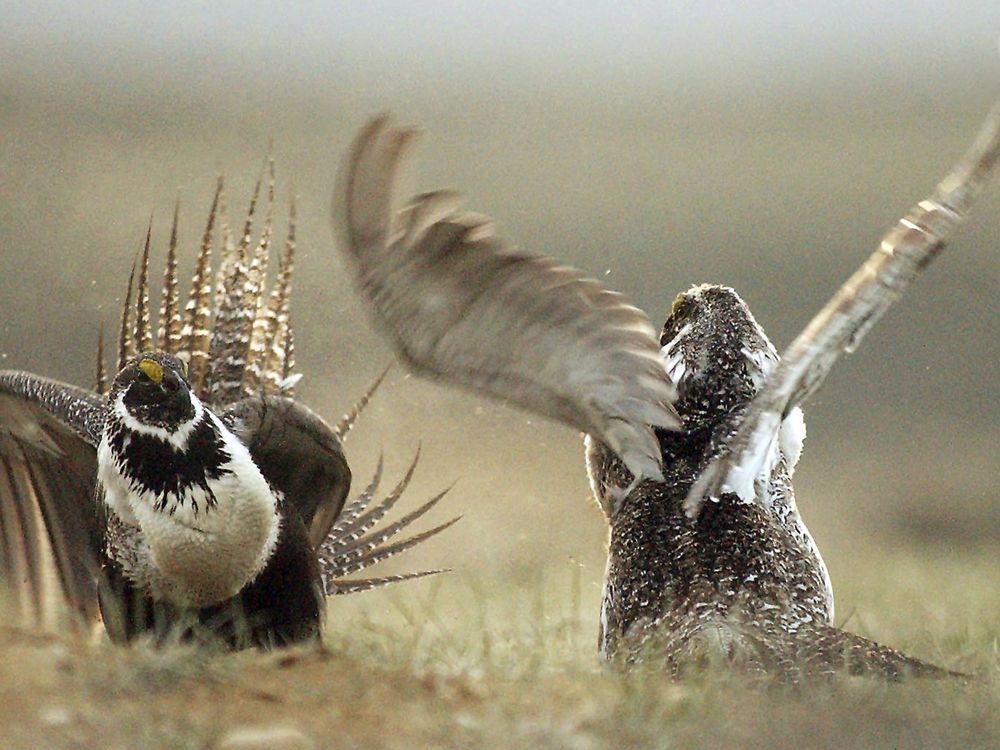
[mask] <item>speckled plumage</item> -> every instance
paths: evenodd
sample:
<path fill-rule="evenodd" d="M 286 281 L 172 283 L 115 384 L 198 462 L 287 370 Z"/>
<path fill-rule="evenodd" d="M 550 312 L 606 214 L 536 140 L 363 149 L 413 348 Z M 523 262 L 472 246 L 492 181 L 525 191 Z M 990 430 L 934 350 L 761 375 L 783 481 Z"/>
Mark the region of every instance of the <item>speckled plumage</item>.
<path fill-rule="evenodd" d="M 27 620 L 49 624 L 64 601 L 88 623 L 100 616 L 111 639 L 123 642 L 148 633 L 164 637 L 220 637 L 232 646 L 275 646 L 319 637 L 326 595 L 356 592 L 441 571 L 424 571 L 364 579 L 350 577 L 435 535 L 452 521 L 398 542 L 392 539 L 439 502 L 440 495 L 391 524 L 376 528 L 405 490 L 414 466 L 387 499 L 369 511 L 378 483 L 347 505 L 351 474 L 341 444 L 375 387 L 334 427 L 291 397 L 295 381 L 289 304 L 295 236 L 294 209 L 276 283 L 269 293 L 266 278 L 274 196 L 272 172 L 264 230 L 248 266 L 252 224 L 249 217 L 239 246 L 222 242 L 219 303 L 212 306 L 212 250 L 222 190 L 220 181 L 207 224 L 183 320 L 176 275 L 177 211 L 172 228 L 158 322 L 151 319 L 149 284 L 150 232 L 146 237 L 137 275 L 133 265 L 121 320 L 118 373 L 108 393 L 101 340 L 98 349 L 97 394 L 24 372 L 0 371 L 0 574 Z M 154 337 L 163 351 L 150 351 Z"/>
<path fill-rule="evenodd" d="M 662 332 L 660 353 L 652 352 L 646 316 L 597 284 L 547 258 L 511 252 L 493 234 L 488 219 L 459 212 L 457 195 L 447 190 L 423 194 L 402 210 L 393 211 L 393 185 L 414 132 L 379 116 L 361 130 L 345 160 L 334 196 L 334 220 L 359 288 L 405 364 L 419 374 L 506 400 L 586 431 L 587 465 L 594 494 L 610 522 L 610 540 L 599 651 L 616 664 L 656 661 L 674 673 L 708 658 L 791 679 L 846 670 L 895 678 L 905 675 L 945 675 L 945 671 L 834 627 L 832 586 L 820 553 L 798 513 L 791 480 L 806 432 L 799 404 L 818 387 L 841 351 L 852 351 L 870 327 L 941 250 L 991 176 L 1000 155 L 1000 104 L 996 105 L 972 148 L 928 199 L 918 204 L 888 233 L 877 250 L 833 297 L 781 358 L 738 295 L 724 286 L 697 286 L 679 297 Z M 588 304 L 590 299 L 615 300 L 613 305 Z"/>
<path fill-rule="evenodd" d="M 708 652 L 767 671 L 807 669 L 796 654 L 800 648 L 813 648 L 820 633 L 826 641 L 838 641 L 833 625 L 833 590 L 825 564 L 796 507 L 791 478 L 799 452 L 788 456 L 779 448 L 765 479 L 756 483 L 753 503 L 730 492 L 707 504 L 694 520 L 684 511 L 684 501 L 695 481 L 726 445 L 778 355 L 738 294 L 725 287 L 701 286 L 679 296 L 660 342 L 680 352 L 684 373 L 674 382 L 679 394 L 675 405 L 683 421 L 683 430 L 659 434 L 665 469 L 664 482 L 644 482 L 623 495 L 618 488 L 630 486 L 632 477 L 618 459 L 597 441 L 587 440 L 587 463 L 594 492 L 609 518 L 610 542 L 601 618 L 600 651 L 609 660 L 621 663 L 653 658 L 662 661 L 673 673 Z M 884 666 L 889 673 L 901 673 L 918 662 L 886 649 L 892 656 Z M 809 668 L 836 669 L 835 659 L 820 660 L 818 651 L 810 656 Z M 838 636 L 842 646 L 855 643 L 853 635 Z"/>

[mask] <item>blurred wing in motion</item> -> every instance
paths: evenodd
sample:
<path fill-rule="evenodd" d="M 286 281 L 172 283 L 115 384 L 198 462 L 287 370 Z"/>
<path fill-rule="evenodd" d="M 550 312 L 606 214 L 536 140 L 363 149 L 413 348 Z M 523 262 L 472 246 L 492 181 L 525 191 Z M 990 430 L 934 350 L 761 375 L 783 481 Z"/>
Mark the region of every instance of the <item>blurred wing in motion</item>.
<path fill-rule="evenodd" d="M 104 420 L 105 402 L 99 395 L 75 387 L 25 373 L 9 371 L 0 372 L 0 534 L 2 577 L 14 604 L 28 624 L 50 624 L 60 605 L 66 603 L 88 624 L 98 615 L 97 576 L 103 549 L 101 527 L 95 502 L 96 452 Z"/>
<path fill-rule="evenodd" d="M 932 195 L 912 208 L 884 237 L 877 251 L 854 273 L 790 346 L 756 395 L 725 452 L 712 463 L 693 486 L 684 504 L 689 516 L 696 516 L 705 498 L 716 498 L 732 489 L 739 477 L 756 476 L 778 434 L 778 427 L 795 406 L 816 391 L 842 351 L 853 352 L 865 334 L 944 247 L 954 230 L 967 218 L 975 198 L 993 174 L 1000 154 L 1000 101 L 994 107 L 971 149 L 938 185 Z"/>
<path fill-rule="evenodd" d="M 600 439 L 619 455 L 636 477 L 660 478 L 661 451 L 652 427 L 677 428 L 680 424 L 672 405 L 674 390 L 664 370 L 654 329 L 645 314 L 596 282 L 546 257 L 509 252 L 493 233 L 489 218 L 458 211 L 458 195 L 444 191 L 421 195 L 399 213 L 393 211 L 393 192 L 403 156 L 414 139 L 414 130 L 392 126 L 387 116 L 372 120 L 355 139 L 339 176 L 333 204 L 335 229 L 357 275 L 357 283 L 405 364 L 418 374 L 492 396 L 565 423 Z"/>

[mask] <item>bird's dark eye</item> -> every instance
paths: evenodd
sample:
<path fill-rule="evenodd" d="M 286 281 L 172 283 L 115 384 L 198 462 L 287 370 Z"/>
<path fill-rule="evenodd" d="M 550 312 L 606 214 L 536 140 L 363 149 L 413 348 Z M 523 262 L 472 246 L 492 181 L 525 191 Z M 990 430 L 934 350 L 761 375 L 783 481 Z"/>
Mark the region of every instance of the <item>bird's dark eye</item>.
<path fill-rule="evenodd" d="M 670 317 L 676 318 L 687 314 L 690 309 L 690 302 L 684 294 L 681 294 L 676 297 L 672 305 Z"/>

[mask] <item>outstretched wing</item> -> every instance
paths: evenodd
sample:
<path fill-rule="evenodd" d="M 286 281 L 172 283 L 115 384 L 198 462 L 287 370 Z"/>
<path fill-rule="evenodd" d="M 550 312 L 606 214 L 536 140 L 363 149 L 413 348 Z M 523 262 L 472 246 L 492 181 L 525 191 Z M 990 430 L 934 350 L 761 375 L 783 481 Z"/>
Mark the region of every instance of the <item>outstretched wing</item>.
<path fill-rule="evenodd" d="M 62 600 L 89 622 L 98 612 L 96 576 L 102 553 L 101 525 L 95 503 L 96 451 L 104 421 L 105 401 L 97 394 L 23 372 L 0 371 L 0 516 L 3 577 L 17 607 L 30 622 L 49 622 Z"/>
<path fill-rule="evenodd" d="M 400 358 L 418 374 L 486 394 L 558 420 L 595 436 L 620 455 L 635 476 L 660 477 L 660 448 L 651 426 L 677 428 L 680 422 L 672 407 L 674 392 L 660 358 L 655 332 L 645 314 L 593 280 L 546 257 L 509 252 L 494 235 L 488 218 L 459 211 L 455 193 L 439 192 L 422 195 L 397 214 L 393 210 L 393 191 L 403 155 L 414 138 L 414 130 L 392 126 L 386 116 L 371 121 L 355 139 L 340 173 L 333 203 L 335 228 L 357 274 L 358 286 L 372 306 L 377 320 L 390 337 Z"/>
<path fill-rule="evenodd" d="M 816 391 L 842 351 L 853 352 L 865 334 L 944 247 L 954 230 L 965 220 L 976 197 L 991 176 L 1000 157 L 1000 101 L 994 106 L 973 146 L 941 182 L 929 198 L 919 203 L 886 234 L 876 252 L 855 272 L 789 347 L 750 405 L 739 428 L 730 441 L 728 450 L 713 462 L 693 486 L 684 504 L 689 516 L 696 516 L 704 500 L 731 490 L 740 476 L 757 476 L 778 433 L 777 428 L 795 406 Z"/>
<path fill-rule="evenodd" d="M 247 446 L 265 478 L 284 495 L 286 501 L 294 505 L 309 531 L 309 538 L 315 549 L 325 539 L 342 510 L 350 488 L 351 472 L 344 454 L 340 438 L 326 422 L 307 407 L 289 398 L 278 396 L 250 397 L 237 402 L 226 409 L 221 417 Z"/>

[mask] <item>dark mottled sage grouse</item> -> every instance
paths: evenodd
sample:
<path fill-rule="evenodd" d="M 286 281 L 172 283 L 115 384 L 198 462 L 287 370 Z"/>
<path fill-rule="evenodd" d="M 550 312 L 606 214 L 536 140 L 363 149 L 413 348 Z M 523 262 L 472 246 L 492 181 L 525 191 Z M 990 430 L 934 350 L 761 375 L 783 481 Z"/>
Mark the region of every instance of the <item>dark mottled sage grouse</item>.
<path fill-rule="evenodd" d="M 756 672 L 791 678 L 843 671 L 887 676 L 946 674 L 942 670 L 832 626 L 833 596 L 827 569 L 797 510 L 791 480 L 806 431 L 799 403 L 817 388 L 841 351 L 851 351 L 868 329 L 942 248 L 994 168 L 1000 149 L 1000 106 L 996 107 L 973 148 L 929 198 L 914 207 L 780 358 L 740 297 L 726 286 L 698 286 L 678 296 L 658 341 L 646 316 L 610 291 L 547 258 L 509 252 L 493 234 L 488 218 L 458 211 L 458 195 L 447 191 L 420 195 L 399 212 L 393 211 L 393 188 L 414 130 L 395 127 L 384 117 L 373 120 L 356 139 L 343 166 L 334 198 L 334 222 L 360 288 L 402 360 L 417 373 L 490 395 L 562 421 L 586 432 L 586 459 L 593 492 L 609 520 L 611 537 L 601 619 L 600 654 L 618 664 L 661 663 L 672 673 L 711 658 Z"/>
<path fill-rule="evenodd" d="M 87 623 L 100 616 L 111 639 L 120 642 L 142 636 L 220 640 L 232 646 L 278 646 L 319 637 L 327 595 L 360 591 L 439 571 L 428 571 L 366 579 L 344 578 L 408 549 L 449 526 L 449 522 L 399 542 L 390 539 L 437 504 L 440 495 L 392 524 L 374 529 L 400 499 L 417 463 L 381 503 L 371 504 L 381 478 L 381 459 L 373 481 L 354 501 L 346 502 L 352 476 L 341 444 L 378 382 L 334 428 L 292 397 L 296 376 L 289 304 L 295 245 L 295 212 L 292 204 L 287 241 L 271 292 L 266 289 L 271 244 L 274 185 L 272 167 L 265 220 L 256 243 L 252 241 L 254 216 L 261 185 L 258 181 L 241 236 L 234 241 L 227 222 L 221 180 L 208 218 L 186 308 L 181 312 L 177 286 L 177 214 L 175 210 L 155 343 L 149 303 L 149 233 L 141 260 L 134 316 L 131 309 L 135 267 L 130 277 L 121 322 L 117 375 L 107 389 L 103 347 L 99 345 L 96 393 L 22 372 L 0 372 L 0 507 L 3 577 L 24 617 L 37 623 L 50 620 L 61 599 Z M 219 233 L 222 259 L 213 276 L 211 255 Z"/>

